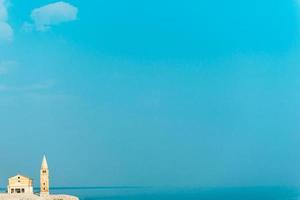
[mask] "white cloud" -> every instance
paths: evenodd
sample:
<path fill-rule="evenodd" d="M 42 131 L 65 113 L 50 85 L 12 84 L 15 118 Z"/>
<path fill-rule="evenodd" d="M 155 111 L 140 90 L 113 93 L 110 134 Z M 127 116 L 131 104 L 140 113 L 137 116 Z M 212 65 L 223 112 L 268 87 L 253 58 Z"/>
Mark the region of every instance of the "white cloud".
<path fill-rule="evenodd" d="M 7 14 L 8 16 L 7 11 L 7 10 L 4 0 L 0 0 L 0 21 L 6 21 L 7 19 Z"/>
<path fill-rule="evenodd" d="M 51 26 L 59 24 L 65 22 L 73 21 L 77 19 L 78 8 L 68 3 L 64 2 L 59 2 L 53 3 L 34 9 L 31 13 L 31 19 L 32 19 L 35 26 L 38 31 L 44 31 L 50 28 Z M 25 28 L 29 28 L 28 23 L 27 23 Z"/>
<path fill-rule="evenodd" d="M 7 21 L 8 17 L 7 6 L 7 2 L 4 0 L 0 0 L 0 43 L 2 43 L 4 41 L 8 41 L 12 40 L 13 35 L 13 31 L 11 27 L 8 23 Z"/>
<path fill-rule="evenodd" d="M 48 90 L 53 89 L 51 88 L 55 87 L 55 81 L 53 80 L 48 80 L 46 81 L 34 84 L 29 85 L 15 86 L 8 85 L 4 84 L 0 84 L 0 92 L 36 92 Z"/>
<path fill-rule="evenodd" d="M 34 30 L 35 26 L 34 24 L 28 22 L 24 22 L 21 28 L 22 31 L 26 32 L 30 32 Z"/>
<path fill-rule="evenodd" d="M 0 92 L 5 92 L 7 90 L 7 86 L 2 84 L 0 84 Z"/>
<path fill-rule="evenodd" d="M 8 23 L 4 22 L 1 22 L 0 20 L 0 44 L 2 40 L 3 41 L 11 41 L 13 36 L 13 31 L 11 27 Z"/>
<path fill-rule="evenodd" d="M 46 81 L 34 84 L 31 85 L 23 88 L 23 90 L 43 90 L 53 88 L 55 85 L 55 81 L 53 80 L 48 80 Z"/>

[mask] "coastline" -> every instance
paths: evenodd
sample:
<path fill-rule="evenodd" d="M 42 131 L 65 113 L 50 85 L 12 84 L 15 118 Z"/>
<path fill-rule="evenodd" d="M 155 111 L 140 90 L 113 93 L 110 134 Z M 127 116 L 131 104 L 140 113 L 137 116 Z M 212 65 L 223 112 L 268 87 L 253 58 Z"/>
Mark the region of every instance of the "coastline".
<path fill-rule="evenodd" d="M 62 194 L 44 195 L 41 196 L 36 194 L 16 194 L 0 193 L 0 200 L 79 200 L 79 198 L 75 196 Z"/>

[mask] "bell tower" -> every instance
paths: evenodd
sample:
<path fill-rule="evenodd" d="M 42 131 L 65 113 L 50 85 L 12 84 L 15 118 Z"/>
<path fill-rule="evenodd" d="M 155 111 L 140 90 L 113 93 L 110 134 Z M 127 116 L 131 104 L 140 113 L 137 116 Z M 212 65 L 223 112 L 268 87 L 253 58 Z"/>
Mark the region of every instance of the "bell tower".
<path fill-rule="evenodd" d="M 47 162 L 45 155 L 44 155 L 41 167 L 40 174 L 40 195 L 49 195 L 49 172 Z"/>

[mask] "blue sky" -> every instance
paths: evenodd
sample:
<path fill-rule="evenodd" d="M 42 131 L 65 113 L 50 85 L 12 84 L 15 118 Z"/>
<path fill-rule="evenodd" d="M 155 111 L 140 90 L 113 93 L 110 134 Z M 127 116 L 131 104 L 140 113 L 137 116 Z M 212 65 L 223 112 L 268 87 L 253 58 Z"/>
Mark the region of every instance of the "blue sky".
<path fill-rule="evenodd" d="M 0 0 L 0 124 L 1 142 L 0 149 L 2 162 L 0 168 L 0 185 L 5 186 L 7 177 L 19 172 L 37 179 L 43 153 L 47 154 L 52 177 L 51 183 L 56 186 L 109 186 L 128 185 L 151 186 L 234 186 L 257 185 L 300 185 L 300 124 L 299 66 L 300 60 L 299 38 L 300 16 L 300 2 L 293 0 L 212 1 L 208 0 L 198 1 L 193 0 L 181 1 L 140 1 L 136 0 L 86 1 L 72 0 L 65 2 L 41 0 L 30 1 Z"/>

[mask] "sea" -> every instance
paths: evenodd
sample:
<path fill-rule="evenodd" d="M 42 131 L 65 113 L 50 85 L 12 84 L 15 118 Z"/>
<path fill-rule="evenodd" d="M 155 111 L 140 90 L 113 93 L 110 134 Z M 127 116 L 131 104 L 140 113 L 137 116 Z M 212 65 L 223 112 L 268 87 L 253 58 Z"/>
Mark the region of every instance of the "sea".
<path fill-rule="evenodd" d="M 214 188 L 167 188 L 145 187 L 73 187 L 75 188 L 70 187 L 66 188 L 53 188 L 50 192 L 58 194 L 69 194 L 74 195 L 80 198 L 80 200 L 296 200 L 300 199 L 300 190 L 296 188 L 282 187 L 244 187 L 238 188 L 234 187 Z"/>

